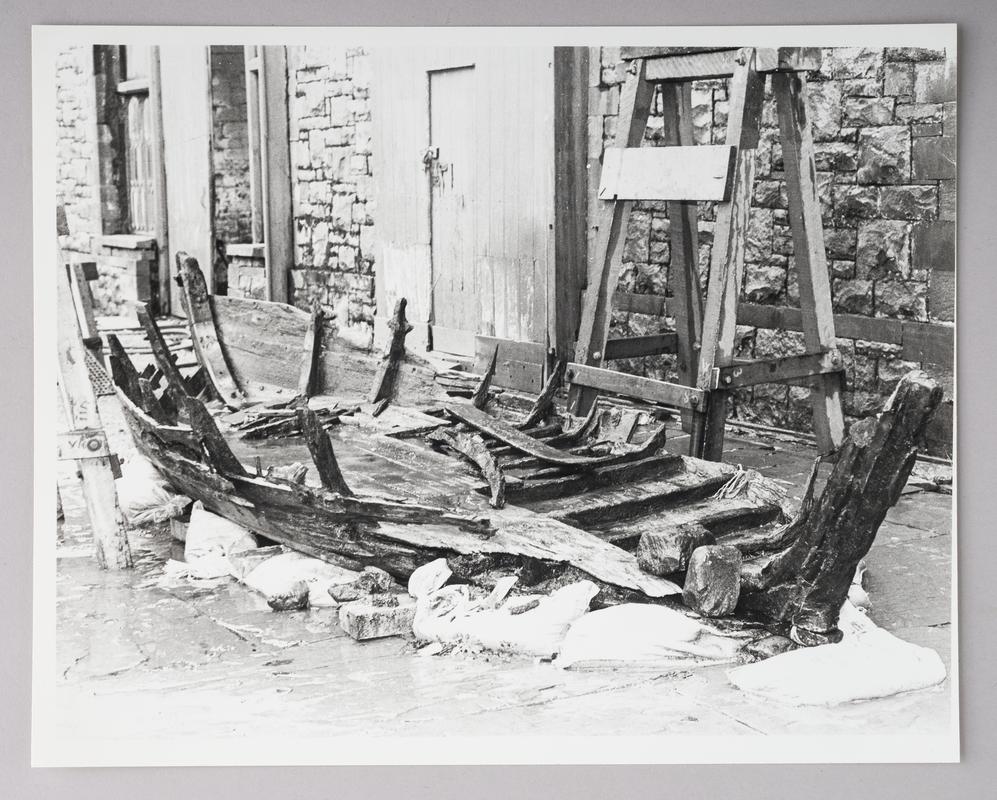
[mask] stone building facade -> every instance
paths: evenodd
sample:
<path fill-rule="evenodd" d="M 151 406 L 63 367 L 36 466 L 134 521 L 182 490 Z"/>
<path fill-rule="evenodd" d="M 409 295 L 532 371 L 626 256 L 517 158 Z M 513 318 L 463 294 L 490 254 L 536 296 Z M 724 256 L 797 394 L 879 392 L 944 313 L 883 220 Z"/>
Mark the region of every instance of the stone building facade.
<path fill-rule="evenodd" d="M 825 49 L 821 70 L 809 77 L 819 185 L 835 312 L 908 322 L 954 323 L 955 171 L 955 62 L 940 50 L 876 49 Z M 335 310 L 341 325 L 370 340 L 375 312 L 373 247 L 377 216 L 373 187 L 371 126 L 371 55 L 363 48 L 299 46 L 286 48 L 293 261 L 289 271 L 288 301 L 305 308 L 315 299 Z M 231 293 L 262 297 L 265 290 L 258 253 L 248 250 L 245 78 L 238 48 L 212 48 L 212 193 L 215 233 L 229 248 L 227 289 Z M 101 250 L 101 178 L 94 155 L 101 146 L 95 99 L 101 95 L 91 46 L 64 51 L 57 65 L 58 201 L 66 207 L 71 233 L 62 246 L 84 259 Z M 748 242 L 744 299 L 752 304 L 799 306 L 774 103 L 766 103 Z M 877 412 L 902 374 L 919 365 L 946 381 L 948 405 L 939 429 L 951 431 L 952 364 L 911 359 L 902 344 L 842 338 L 838 344 L 847 362 L 844 408 L 850 420 Z M 621 290 L 641 294 L 666 295 L 670 257 L 667 214 L 663 203 L 638 203 L 628 230 Z M 588 115 L 590 164 L 598 160 L 614 129 L 624 71 L 617 47 L 591 49 Z M 771 385 L 741 392 L 734 400 L 734 416 L 806 431 L 810 426 L 806 388 Z M 696 142 L 723 143 L 728 105 L 726 81 L 698 81 L 692 90 Z M 802 335 L 793 332 L 741 327 L 737 346 L 742 356 L 767 357 L 802 351 Z M 118 313 L 128 288 L 121 276 L 104 269 L 97 291 L 103 313 Z M 643 335 L 661 329 L 662 318 L 619 312 L 613 319 L 613 336 Z M 615 367 L 658 378 L 670 375 L 667 356 L 613 362 Z M 704 278 L 710 257 L 714 208 L 703 203 L 700 210 L 700 263 Z M 645 143 L 655 145 L 661 137 L 660 101 L 656 101 Z M 951 433 L 941 433 L 939 449 L 950 447 Z M 589 185 L 590 204 L 596 203 L 597 185 Z"/>
<path fill-rule="evenodd" d="M 948 324 L 954 322 L 956 80 L 954 62 L 942 51 L 905 48 L 870 49 L 825 48 L 821 70 L 808 76 L 819 187 L 834 312 L 887 319 Z M 799 307 L 775 102 L 766 102 L 756 164 L 756 180 L 747 241 L 743 301 L 757 304 Z M 841 338 L 837 343 L 846 361 L 845 412 L 849 420 L 877 413 L 903 373 L 921 366 L 945 382 L 947 402 L 937 425 L 940 440 L 951 427 L 952 364 L 909 360 L 900 344 Z M 628 231 L 621 288 L 637 294 L 666 294 L 670 256 L 665 203 L 637 203 Z M 602 48 L 592 61 L 589 115 L 589 159 L 598 159 L 614 132 L 624 67 L 617 48 Z M 733 416 L 789 428 L 810 430 L 809 393 L 803 386 L 763 385 L 736 394 Z M 724 143 L 728 105 L 726 80 L 696 81 L 692 94 L 694 133 L 697 144 Z M 738 353 L 745 357 L 774 357 L 803 351 L 802 333 L 739 327 Z M 656 332 L 661 326 L 661 318 L 628 313 L 614 315 L 613 334 L 623 336 Z M 705 202 L 700 207 L 699 263 L 705 286 L 712 245 L 713 205 Z M 617 367 L 653 377 L 669 375 L 667 357 L 616 362 Z M 656 98 L 644 144 L 660 142 L 662 127 L 660 98 Z"/>

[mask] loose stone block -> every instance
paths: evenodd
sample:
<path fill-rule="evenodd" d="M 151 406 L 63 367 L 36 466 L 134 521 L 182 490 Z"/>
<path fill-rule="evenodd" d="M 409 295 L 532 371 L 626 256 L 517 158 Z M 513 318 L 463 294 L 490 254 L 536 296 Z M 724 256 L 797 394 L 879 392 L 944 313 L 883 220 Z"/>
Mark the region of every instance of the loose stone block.
<path fill-rule="evenodd" d="M 408 596 L 399 596 L 397 605 L 375 605 L 366 600 L 358 600 L 341 606 L 339 613 L 340 626 L 348 635 L 359 641 L 395 636 L 405 635 L 411 632 L 416 610 L 416 601 Z"/>
<path fill-rule="evenodd" d="M 354 601 L 371 595 L 388 593 L 402 590 L 390 574 L 383 570 L 375 567 L 366 567 L 355 579 L 349 582 L 330 586 L 328 592 L 337 602 L 343 602 Z"/>
<path fill-rule="evenodd" d="M 727 545 L 708 545 L 696 549 L 691 555 L 683 591 L 683 601 L 685 605 L 703 616 L 712 617 L 726 616 L 733 613 L 740 595 L 740 574 L 742 559 L 740 552 L 734 547 Z"/>
<path fill-rule="evenodd" d="M 272 610 L 277 611 L 302 610 L 308 607 L 309 590 L 308 585 L 304 580 L 298 580 L 286 589 L 267 596 L 267 602 Z"/>
<path fill-rule="evenodd" d="M 694 550 L 700 546 L 716 544 L 714 536 L 701 525 L 686 525 L 681 527 L 643 533 L 638 544 L 637 557 L 639 567 L 650 574 L 661 576 L 670 574 L 685 569 Z"/>

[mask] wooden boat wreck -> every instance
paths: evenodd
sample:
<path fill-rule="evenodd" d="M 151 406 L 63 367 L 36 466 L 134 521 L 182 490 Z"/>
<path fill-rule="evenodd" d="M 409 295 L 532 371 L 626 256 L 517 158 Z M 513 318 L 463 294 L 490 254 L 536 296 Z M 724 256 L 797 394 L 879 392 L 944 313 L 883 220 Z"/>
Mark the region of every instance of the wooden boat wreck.
<path fill-rule="evenodd" d="M 181 375 L 152 317 L 138 309 L 156 363 L 139 374 L 116 338 L 108 337 L 115 388 L 138 448 L 179 491 L 264 538 L 351 568 L 379 566 L 403 581 L 420 565 L 445 557 L 457 578 L 490 587 L 500 577 L 516 573 L 522 589 L 536 592 L 586 577 L 600 586 L 597 604 L 626 601 L 661 602 L 681 593 L 681 570 L 656 575 L 640 567 L 634 551 L 648 532 L 692 530 L 714 543 L 731 545 L 743 556 L 743 607 L 773 626 L 807 626 L 797 641 L 833 640 L 840 606 L 854 570 L 913 465 L 914 445 L 940 395 L 924 376 L 906 381 L 874 429 L 848 440 L 834 469 L 820 498 L 814 499 L 815 467 L 801 514 L 787 526 L 788 505 L 771 484 L 736 467 L 666 452 L 664 427 L 651 414 L 599 402 L 583 420 L 559 412 L 555 402 L 567 365 L 553 367 L 542 392 L 535 398 L 490 389 L 497 353 L 484 376 L 456 375 L 405 349 L 405 301 L 396 307 L 388 351 L 379 355 L 343 342 L 317 306 L 311 314 L 283 304 L 210 295 L 195 259 L 179 256 L 186 313 L 200 368 L 192 375 Z M 262 458 L 288 461 L 307 452 L 315 472 L 263 464 Z M 246 434 L 263 430 L 285 437 L 256 450 Z"/>

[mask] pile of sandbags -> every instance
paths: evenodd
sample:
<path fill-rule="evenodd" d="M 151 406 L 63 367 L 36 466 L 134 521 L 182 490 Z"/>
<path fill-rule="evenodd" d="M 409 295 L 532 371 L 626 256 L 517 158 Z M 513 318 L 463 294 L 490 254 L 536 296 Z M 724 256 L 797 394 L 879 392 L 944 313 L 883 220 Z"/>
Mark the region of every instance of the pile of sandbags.
<path fill-rule="evenodd" d="M 940 657 L 933 650 L 906 642 L 880 628 L 850 602 L 846 602 L 841 611 L 839 626 L 843 634 L 842 642 L 792 650 L 761 661 L 731 669 L 727 677 L 734 686 L 757 697 L 795 706 L 828 706 L 889 696 L 936 685 L 945 679 L 946 671 Z"/>
<path fill-rule="evenodd" d="M 171 486 L 153 464 L 143 457 L 136 454 L 121 465 L 122 476 L 116 479 L 115 484 L 119 505 L 127 521 L 134 527 L 164 522 L 180 516 L 191 502 L 190 498 L 176 493 Z"/>

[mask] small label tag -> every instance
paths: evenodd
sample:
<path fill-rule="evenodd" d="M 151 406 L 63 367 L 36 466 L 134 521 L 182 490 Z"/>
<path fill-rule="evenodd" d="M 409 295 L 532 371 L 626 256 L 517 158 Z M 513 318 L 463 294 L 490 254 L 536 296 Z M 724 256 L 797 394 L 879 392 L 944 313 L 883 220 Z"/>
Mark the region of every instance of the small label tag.
<path fill-rule="evenodd" d="M 110 455 L 105 433 L 99 429 L 84 429 L 59 434 L 57 440 L 60 460 L 76 460 L 100 457 L 106 457 Z"/>

